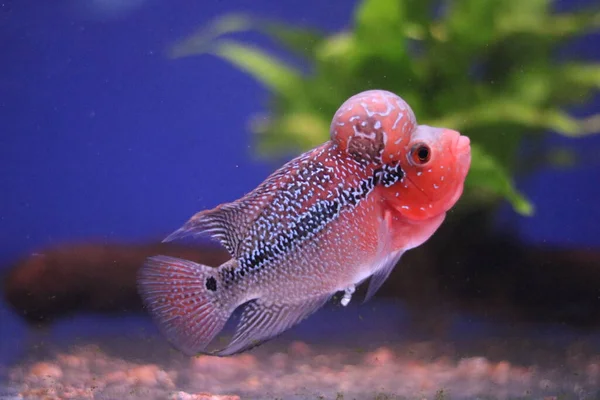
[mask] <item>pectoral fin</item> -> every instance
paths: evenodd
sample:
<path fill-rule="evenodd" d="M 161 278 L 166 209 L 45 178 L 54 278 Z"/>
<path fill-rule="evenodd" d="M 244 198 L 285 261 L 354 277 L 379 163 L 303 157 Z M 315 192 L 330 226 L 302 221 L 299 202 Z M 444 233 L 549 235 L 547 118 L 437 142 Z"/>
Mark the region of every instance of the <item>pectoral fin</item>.
<path fill-rule="evenodd" d="M 387 279 L 401 257 L 404 251 L 400 251 L 400 252 L 390 255 L 381 265 L 371 277 L 365 298 L 363 302 L 366 302 L 371 299 L 380 288 Z"/>

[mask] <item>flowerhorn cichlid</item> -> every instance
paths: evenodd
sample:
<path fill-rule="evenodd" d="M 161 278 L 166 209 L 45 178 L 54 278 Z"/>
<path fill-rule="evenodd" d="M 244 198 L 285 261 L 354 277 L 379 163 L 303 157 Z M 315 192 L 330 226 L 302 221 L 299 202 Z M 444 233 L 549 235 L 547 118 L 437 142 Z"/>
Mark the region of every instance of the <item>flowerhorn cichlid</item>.
<path fill-rule="evenodd" d="M 197 213 L 164 241 L 205 234 L 217 238 L 232 256 L 230 260 L 215 268 L 172 257 L 155 256 L 148 259 L 139 274 L 139 290 L 146 306 L 163 335 L 177 348 L 186 354 L 232 355 L 247 350 L 279 335 L 322 307 L 337 292 L 344 292 L 341 303 L 347 305 L 357 285 L 370 278 L 365 301 L 372 297 L 384 282 L 404 252 L 422 244 L 438 229 L 448 211 L 461 196 L 471 160 L 469 138 L 449 129 L 418 125 L 409 104 L 395 94 L 381 90 L 369 90 L 350 97 L 334 115 L 330 129 L 330 140 L 292 160 L 276 171 L 255 189 L 240 199 Z M 209 352 L 206 347 L 222 329 L 234 310 L 243 305 L 241 317 L 230 343 L 222 349 Z"/>

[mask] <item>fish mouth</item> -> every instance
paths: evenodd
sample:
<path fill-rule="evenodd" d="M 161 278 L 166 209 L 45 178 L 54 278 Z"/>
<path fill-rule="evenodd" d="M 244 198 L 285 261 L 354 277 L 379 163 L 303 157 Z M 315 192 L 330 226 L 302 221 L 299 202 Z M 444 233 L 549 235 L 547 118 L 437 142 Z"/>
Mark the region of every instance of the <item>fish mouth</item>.
<path fill-rule="evenodd" d="M 453 139 L 451 147 L 453 153 L 457 159 L 460 173 L 465 176 L 470 168 L 471 160 L 471 143 L 469 137 L 460 134 Z"/>
<path fill-rule="evenodd" d="M 469 137 L 462 135 L 459 134 L 453 141 L 452 147 L 454 150 L 455 155 L 460 156 L 461 156 L 466 153 L 470 153 L 470 141 Z"/>

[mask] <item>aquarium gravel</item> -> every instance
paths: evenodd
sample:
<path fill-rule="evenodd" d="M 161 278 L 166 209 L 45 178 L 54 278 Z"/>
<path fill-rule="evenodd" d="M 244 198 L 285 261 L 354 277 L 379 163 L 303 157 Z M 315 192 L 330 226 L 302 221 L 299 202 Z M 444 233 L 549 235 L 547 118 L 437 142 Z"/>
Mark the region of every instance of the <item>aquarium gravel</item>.
<path fill-rule="evenodd" d="M 312 346 L 304 342 L 279 343 L 233 357 L 223 358 L 204 356 L 187 358 L 154 340 L 151 347 L 154 358 L 159 354 L 160 362 L 144 362 L 143 348 L 149 342 L 127 343 L 120 341 L 97 344 L 78 344 L 64 349 L 46 350 L 46 356 L 32 358 L 8 370 L 9 386 L 15 399 L 212 399 L 216 400 L 253 399 L 503 399 L 513 398 L 553 400 L 564 399 L 597 399 L 600 394 L 600 357 L 583 343 L 573 343 L 558 352 L 551 348 L 541 348 L 534 343 L 486 340 L 472 345 L 473 349 L 483 347 L 488 349 L 483 356 L 460 355 L 461 349 L 449 344 L 430 342 L 413 342 L 375 348 L 367 350 L 343 346 Z M 530 355 L 531 363 L 506 361 L 526 353 Z"/>

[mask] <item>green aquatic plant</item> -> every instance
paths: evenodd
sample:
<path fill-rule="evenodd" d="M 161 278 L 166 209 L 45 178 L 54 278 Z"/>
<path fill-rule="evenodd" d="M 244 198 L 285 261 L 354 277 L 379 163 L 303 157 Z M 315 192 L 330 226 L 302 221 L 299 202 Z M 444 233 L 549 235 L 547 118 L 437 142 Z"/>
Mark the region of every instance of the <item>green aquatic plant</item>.
<path fill-rule="evenodd" d="M 467 181 L 466 202 L 493 202 L 505 197 L 522 215 L 533 213 L 533 205 L 514 187 L 513 178 L 522 167 L 516 154 L 525 139 L 539 140 L 552 131 L 574 138 L 600 131 L 600 114 L 578 119 L 567 113 L 566 107 L 587 101 L 600 86 L 600 64 L 572 59 L 556 60 L 555 53 L 571 39 L 600 29 L 600 8 L 567 13 L 553 13 L 551 0 L 362 0 L 357 3 L 349 29 L 340 32 L 325 33 L 311 27 L 295 27 L 285 23 L 238 14 L 223 16 L 171 47 L 168 54 L 174 58 L 210 54 L 223 58 L 264 84 L 270 93 L 268 116 L 252 118 L 250 126 L 257 136 L 259 153 L 268 154 L 308 149 L 327 140 L 331 117 L 341 103 L 355 93 L 372 88 L 385 89 L 397 93 L 411 105 L 420 123 L 457 129 L 472 138 L 472 166 Z M 295 65 L 264 49 L 232 39 L 227 34 L 252 30 L 264 33 L 303 61 Z M 570 161 L 563 150 L 557 160 Z M 305 72 L 299 67 L 303 62 L 309 64 L 309 71 Z"/>

